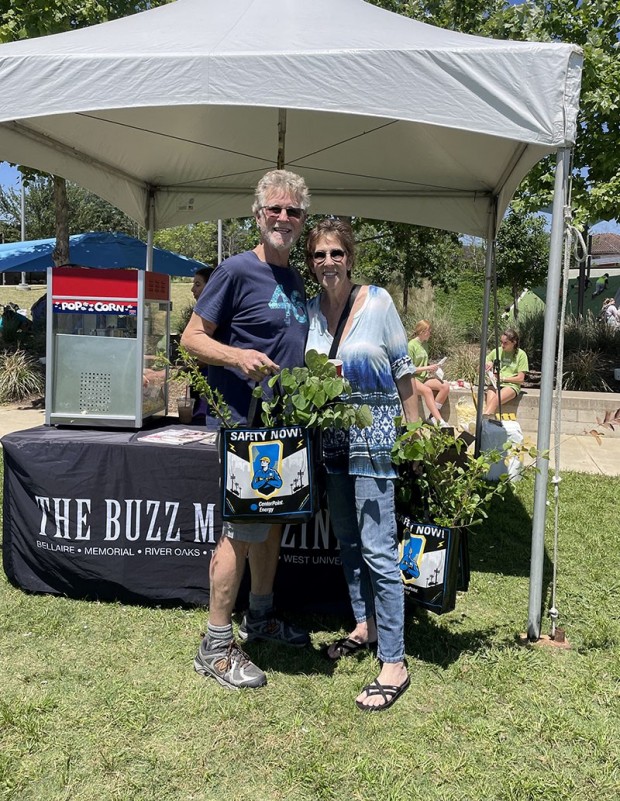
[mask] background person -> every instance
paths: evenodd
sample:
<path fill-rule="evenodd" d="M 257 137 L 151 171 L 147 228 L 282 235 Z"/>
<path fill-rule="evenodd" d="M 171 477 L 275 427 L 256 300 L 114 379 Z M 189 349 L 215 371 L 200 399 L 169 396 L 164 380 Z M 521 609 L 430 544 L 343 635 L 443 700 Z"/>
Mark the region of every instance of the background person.
<path fill-rule="evenodd" d="M 415 378 L 417 392 L 424 400 L 430 414 L 428 420 L 442 426 L 447 425 L 443 419 L 440 410 L 448 397 L 450 389 L 449 384 L 434 375 L 441 365 L 434 363 L 430 365 L 427 344 L 433 329 L 427 320 L 420 320 L 415 327 L 414 336 L 408 343 L 408 352 L 415 367 Z"/>
<path fill-rule="evenodd" d="M 351 385 L 350 404 L 370 406 L 373 418 L 372 427 L 347 431 L 333 430 L 324 432 L 324 458 L 327 474 L 328 503 L 333 530 L 340 543 L 342 562 L 356 625 L 347 638 L 336 641 L 328 649 L 328 656 L 335 660 L 378 643 L 378 656 L 382 664 L 380 675 L 357 696 L 356 705 L 367 712 L 388 709 L 410 685 L 404 655 L 404 590 L 399 570 L 394 498 L 395 471 L 391 459 L 391 450 L 396 437 L 394 418 L 401 414 L 401 400 L 405 417 L 412 421 L 417 419 L 417 402 L 405 332 L 390 296 L 385 290 L 375 286 L 361 286 L 351 309 L 336 355 L 343 363 L 343 374 Z M 310 328 L 306 349 L 329 353 L 338 323 L 354 286 L 350 278 L 354 260 L 354 240 L 350 224 L 339 220 L 325 219 L 309 233 L 306 246 L 306 262 L 322 289 L 308 306 Z"/>
<path fill-rule="evenodd" d="M 260 381 L 284 368 L 303 365 L 307 325 L 304 287 L 300 274 L 287 263 L 291 249 L 301 234 L 310 200 L 306 184 L 300 176 L 284 170 L 275 170 L 266 174 L 257 185 L 253 210 L 260 233 L 260 244 L 254 249 L 227 259 L 215 269 L 209 281 L 209 290 L 201 295 L 182 337 L 182 345 L 198 360 L 209 365 L 208 380 L 212 388 L 221 392 L 235 419 L 243 423 L 246 419 L 255 382 Z M 300 647 L 310 642 L 307 632 L 276 619 L 273 604 L 273 585 L 279 554 L 282 527 L 277 524 L 225 524 L 210 564 L 210 611 L 206 635 L 200 645 L 193 667 L 200 673 L 214 678 L 222 685 L 233 688 L 261 686 L 267 682 L 264 672 L 250 660 L 233 638 L 232 612 L 248 558 L 251 576 L 250 604 L 239 629 L 240 640 L 267 639 Z"/>
<path fill-rule="evenodd" d="M 199 298 L 213 272 L 213 268 L 209 267 L 196 269 L 191 287 L 191 291 L 195 301 L 198 301 Z"/>
<path fill-rule="evenodd" d="M 494 362 L 499 361 L 499 373 L 500 377 L 499 388 L 502 406 L 513 400 L 521 393 L 524 380 L 529 368 L 527 353 L 519 347 L 519 335 L 514 329 L 506 329 L 501 335 L 500 339 L 501 347 L 487 354 L 485 368 L 496 376 Z M 494 416 L 498 408 L 498 391 L 493 387 L 488 387 L 486 395 L 485 415 Z"/>
<path fill-rule="evenodd" d="M 620 328 L 620 313 L 616 305 L 614 298 L 608 297 L 603 301 L 601 312 L 601 316 L 604 322 L 609 326 L 614 329 Z"/>
<path fill-rule="evenodd" d="M 197 425 L 205 425 L 208 414 L 208 404 L 205 398 L 200 396 L 198 392 L 192 388 L 190 391 L 190 396 L 194 401 L 192 413 L 192 424 Z M 196 269 L 190 291 L 197 303 L 207 283 L 213 272 L 213 268 L 209 267 Z M 208 373 L 208 366 L 200 364 L 199 367 L 200 372 L 207 378 Z"/>
<path fill-rule="evenodd" d="M 596 279 L 594 288 L 592 296 L 592 300 L 607 289 L 609 278 L 609 273 L 605 273 Z"/>

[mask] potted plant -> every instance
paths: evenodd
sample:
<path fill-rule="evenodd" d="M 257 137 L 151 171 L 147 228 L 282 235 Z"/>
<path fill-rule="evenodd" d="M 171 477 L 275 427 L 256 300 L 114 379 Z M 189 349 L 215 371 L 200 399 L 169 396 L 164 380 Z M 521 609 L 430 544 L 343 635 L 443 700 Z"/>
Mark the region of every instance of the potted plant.
<path fill-rule="evenodd" d="M 438 613 L 447 612 L 454 608 L 457 589 L 467 589 L 469 577 L 468 544 L 468 531 L 488 516 L 488 510 L 493 499 L 504 495 L 510 481 L 507 473 L 502 474 L 497 482 L 488 482 L 487 477 L 491 466 L 506 457 L 498 451 L 490 451 L 477 456 L 470 450 L 471 436 L 455 434 L 454 430 L 418 422 L 403 426 L 394 446 L 391 457 L 401 473 L 397 483 L 396 501 L 400 543 L 400 567 L 407 594 L 422 606 Z M 509 457 L 527 452 L 532 457 L 536 453 L 521 446 L 508 446 Z"/>

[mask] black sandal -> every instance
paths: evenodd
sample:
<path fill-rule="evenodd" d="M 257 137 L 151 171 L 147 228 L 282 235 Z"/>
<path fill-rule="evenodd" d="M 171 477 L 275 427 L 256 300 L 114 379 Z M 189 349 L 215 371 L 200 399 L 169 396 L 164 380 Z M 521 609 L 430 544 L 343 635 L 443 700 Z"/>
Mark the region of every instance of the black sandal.
<path fill-rule="evenodd" d="M 376 652 L 377 648 L 377 641 L 363 643 L 352 639 L 349 636 L 336 641 L 325 648 L 325 653 L 328 659 L 333 661 L 337 661 L 341 658 L 354 655 L 359 652 L 366 650 Z M 337 656 L 331 656 L 329 652 L 334 647 L 337 651 Z"/>
<path fill-rule="evenodd" d="M 376 712 L 385 710 L 392 706 L 407 689 L 410 685 L 410 679 L 408 675 L 406 679 L 401 685 L 382 685 L 376 680 L 363 688 L 362 692 L 365 692 L 367 698 L 379 695 L 384 699 L 385 703 L 379 706 L 371 706 L 356 700 L 357 707 L 363 711 L 372 712 Z"/>

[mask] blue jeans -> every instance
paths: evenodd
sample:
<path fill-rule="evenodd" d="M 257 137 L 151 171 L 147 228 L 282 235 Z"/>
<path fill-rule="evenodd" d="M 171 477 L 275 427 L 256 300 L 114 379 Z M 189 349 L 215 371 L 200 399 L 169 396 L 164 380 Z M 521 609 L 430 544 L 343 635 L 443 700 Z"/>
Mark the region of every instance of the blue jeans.
<path fill-rule="evenodd" d="M 356 624 L 374 616 L 378 633 L 378 657 L 383 662 L 393 663 L 404 661 L 404 590 L 398 566 L 398 552 L 394 502 L 394 480 L 342 474 L 327 474 L 327 490 L 331 523 L 341 548 L 341 558 Z"/>

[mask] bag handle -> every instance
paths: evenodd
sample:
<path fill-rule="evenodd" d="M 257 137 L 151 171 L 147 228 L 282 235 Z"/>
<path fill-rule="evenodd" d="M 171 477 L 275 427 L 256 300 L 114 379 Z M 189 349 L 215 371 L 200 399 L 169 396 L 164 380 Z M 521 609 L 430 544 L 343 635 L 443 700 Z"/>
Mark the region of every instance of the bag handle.
<path fill-rule="evenodd" d="M 351 289 L 349 296 L 339 319 L 328 356 L 329 360 L 335 358 L 339 346 L 343 331 L 349 316 L 351 310 L 361 286 L 354 284 Z"/>

